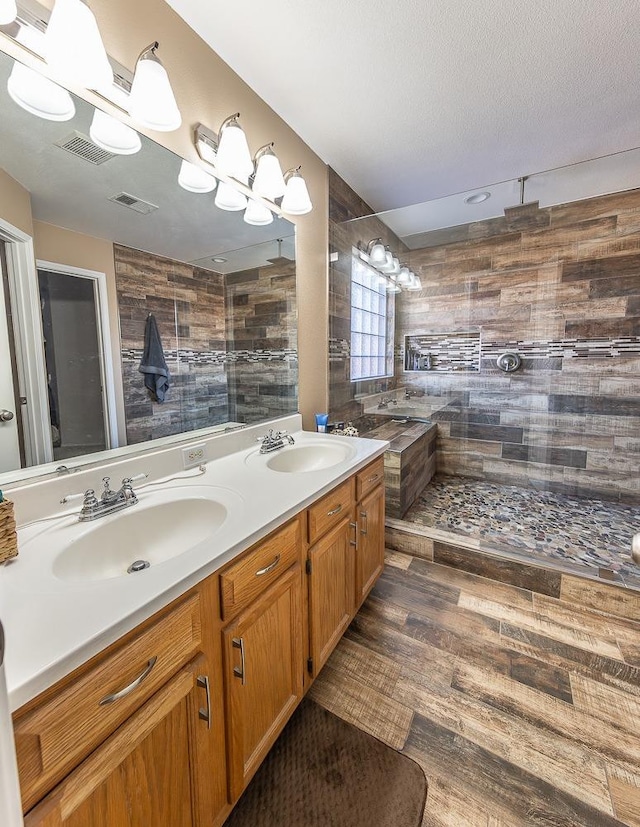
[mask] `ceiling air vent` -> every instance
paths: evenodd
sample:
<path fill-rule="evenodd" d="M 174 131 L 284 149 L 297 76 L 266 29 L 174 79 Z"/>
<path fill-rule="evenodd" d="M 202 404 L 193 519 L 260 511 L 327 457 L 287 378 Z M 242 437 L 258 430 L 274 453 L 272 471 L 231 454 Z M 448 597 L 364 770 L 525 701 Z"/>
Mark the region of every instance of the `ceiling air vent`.
<path fill-rule="evenodd" d="M 143 200 L 125 192 L 119 194 L 111 197 L 109 200 L 133 210 L 141 214 L 146 215 L 158 209 L 158 206 Z"/>
<path fill-rule="evenodd" d="M 74 131 L 61 140 L 55 143 L 55 145 L 68 152 L 94 165 L 99 165 L 115 157 L 115 154 L 109 152 L 99 147 L 90 140 L 90 138 L 77 131 Z"/>

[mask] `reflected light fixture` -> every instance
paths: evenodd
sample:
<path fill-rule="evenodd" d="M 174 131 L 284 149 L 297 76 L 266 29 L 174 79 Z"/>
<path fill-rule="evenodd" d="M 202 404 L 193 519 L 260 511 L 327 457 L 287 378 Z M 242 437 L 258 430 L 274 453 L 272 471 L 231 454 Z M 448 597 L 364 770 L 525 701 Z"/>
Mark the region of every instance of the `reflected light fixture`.
<path fill-rule="evenodd" d="M 260 148 L 255 154 L 255 175 L 252 190 L 257 195 L 273 201 L 285 194 L 286 185 L 279 161 L 273 150 L 273 141 Z"/>
<path fill-rule="evenodd" d="M 7 88 L 10 98 L 27 112 L 47 120 L 56 121 L 67 121 L 75 116 L 75 106 L 72 98 L 68 91 L 59 86 L 35 70 L 15 61 L 7 83 Z M 21 26 L 17 36 L 17 40 L 35 54 L 41 54 L 43 34 L 35 28 Z"/>
<path fill-rule="evenodd" d="M 141 149 L 141 138 L 135 130 L 103 111 L 96 108 L 89 131 L 90 138 L 96 145 L 109 152 L 121 155 L 133 155 Z"/>
<path fill-rule="evenodd" d="M 284 178 L 286 185 L 286 190 L 281 204 L 281 208 L 283 212 L 294 215 L 302 215 L 312 211 L 312 206 L 305 180 L 300 173 L 301 166 L 290 170 L 285 173 Z"/>
<path fill-rule="evenodd" d="M 217 187 L 217 179 L 198 166 L 184 159 L 181 164 L 178 180 L 179 185 L 184 189 L 190 192 L 202 194 L 211 192 Z"/>
<path fill-rule="evenodd" d="M 237 121 L 240 113 L 236 113 L 225 120 L 220 127 L 215 164 L 217 169 L 226 176 L 232 177 L 239 181 L 248 181 L 249 176 L 253 174 L 254 168 L 245 133 Z"/>
<path fill-rule="evenodd" d="M 89 89 L 108 89 L 113 82 L 113 72 L 93 13 L 83 0 L 56 0 L 44 37 L 44 58 L 53 71 L 65 79 Z"/>
<path fill-rule="evenodd" d="M 383 243 L 381 238 L 377 238 L 370 241 L 367 249 L 370 263 L 375 266 L 386 263 L 387 251 Z"/>
<path fill-rule="evenodd" d="M 15 0 L 0 0 L 0 25 L 7 25 L 15 20 L 17 13 L 17 6 Z"/>
<path fill-rule="evenodd" d="M 214 203 L 218 208 L 229 211 L 237 211 L 244 210 L 248 205 L 248 200 L 246 196 L 229 183 L 221 180 L 218 187 Z"/>
<path fill-rule="evenodd" d="M 265 226 L 273 222 L 273 215 L 270 209 L 256 199 L 250 198 L 244 215 L 244 221 L 248 224 L 256 226 Z"/>
<path fill-rule="evenodd" d="M 167 73 L 156 52 L 160 44 L 156 41 L 142 51 L 137 61 L 129 99 L 129 114 L 143 126 L 156 131 L 165 132 L 174 131 L 180 127 L 182 120 Z"/>

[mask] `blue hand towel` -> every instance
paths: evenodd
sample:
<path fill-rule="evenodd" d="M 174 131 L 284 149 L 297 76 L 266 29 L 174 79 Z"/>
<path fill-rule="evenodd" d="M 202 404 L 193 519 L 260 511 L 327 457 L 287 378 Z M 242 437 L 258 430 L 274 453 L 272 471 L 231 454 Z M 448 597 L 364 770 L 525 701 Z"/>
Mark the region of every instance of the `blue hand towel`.
<path fill-rule="evenodd" d="M 150 392 L 153 399 L 159 403 L 163 402 L 170 385 L 170 374 L 166 363 L 156 320 L 153 315 L 149 314 L 146 321 L 144 343 L 144 350 L 141 362 L 138 370 L 144 374 L 144 385 Z"/>

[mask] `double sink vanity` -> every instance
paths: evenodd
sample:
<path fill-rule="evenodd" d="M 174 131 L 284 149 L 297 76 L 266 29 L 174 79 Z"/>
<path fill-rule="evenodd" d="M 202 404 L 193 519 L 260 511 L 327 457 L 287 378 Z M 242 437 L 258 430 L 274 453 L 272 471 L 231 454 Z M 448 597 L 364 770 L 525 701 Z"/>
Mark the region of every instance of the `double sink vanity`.
<path fill-rule="evenodd" d="M 265 434 L 265 424 L 139 452 L 112 462 L 82 466 L 72 473 L 24 482 L 5 491 L 15 504 L 19 528 L 19 557 L 0 569 L 0 598 L 7 641 L 6 663 L 9 698 L 12 709 L 25 825 L 35 827 L 144 823 L 174 827 L 222 824 L 332 651 L 382 570 L 384 541 L 384 442 L 302 432 L 299 414 L 278 420 L 273 426 L 293 436 L 264 454 L 255 440 Z M 85 522 L 77 519 L 83 502 L 72 497 L 88 488 L 100 490 L 103 477 L 132 478 L 144 474 L 145 478 L 132 484 L 137 503 Z"/>

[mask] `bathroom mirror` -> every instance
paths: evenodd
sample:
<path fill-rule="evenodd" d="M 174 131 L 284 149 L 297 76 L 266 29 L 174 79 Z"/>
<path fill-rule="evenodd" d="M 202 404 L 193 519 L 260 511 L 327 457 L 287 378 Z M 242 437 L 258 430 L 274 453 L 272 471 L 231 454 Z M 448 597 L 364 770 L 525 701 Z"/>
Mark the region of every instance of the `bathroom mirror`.
<path fill-rule="evenodd" d="M 44 120 L 18 106 L 6 91 L 15 61 L 0 52 L 0 260 L 4 288 L 0 293 L 0 339 L 3 355 L 0 377 L 0 409 L 14 416 L 0 425 L 0 481 L 34 475 L 21 469 L 43 463 L 75 464 L 104 457 L 104 451 L 131 451 L 133 446 L 206 428 L 222 430 L 294 412 L 298 409 L 295 252 L 295 225 L 278 215 L 266 227 L 245 224 L 242 211 L 225 211 L 214 205 L 216 192 L 189 192 L 177 183 L 183 160 L 142 135 L 140 152 L 128 155 L 105 152 L 89 139 L 95 107 L 74 96 L 75 117 L 62 121 Z M 163 403 L 153 400 L 139 371 L 148 316 L 157 322 L 164 357 L 171 373 L 170 388 Z"/>

